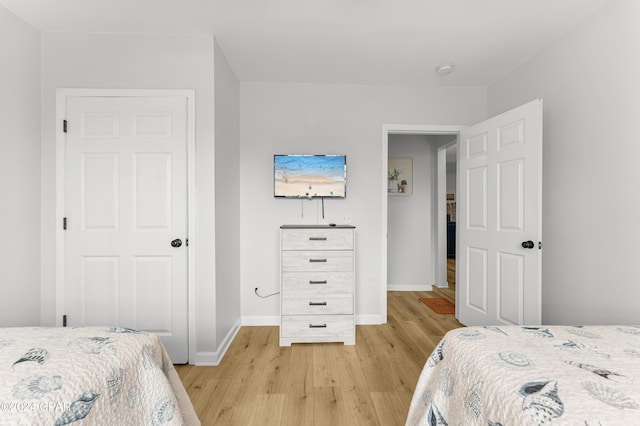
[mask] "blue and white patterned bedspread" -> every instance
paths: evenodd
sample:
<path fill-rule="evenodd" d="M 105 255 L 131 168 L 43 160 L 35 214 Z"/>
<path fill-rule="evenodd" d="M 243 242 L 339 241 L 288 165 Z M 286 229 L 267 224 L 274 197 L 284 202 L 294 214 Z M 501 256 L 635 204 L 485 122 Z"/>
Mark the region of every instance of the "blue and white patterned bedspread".
<path fill-rule="evenodd" d="M 587 426 L 640 425 L 640 326 L 547 326 L 535 327 L 501 326 L 460 328 L 447 333 L 428 359 L 416 386 L 406 424 L 411 425 L 580 425 Z"/>
<path fill-rule="evenodd" d="M 145 425 L 200 425 L 199 420 L 160 339 L 155 335 L 117 327 L 55 328 L 22 328 L 0 328 L 0 425 Z"/>

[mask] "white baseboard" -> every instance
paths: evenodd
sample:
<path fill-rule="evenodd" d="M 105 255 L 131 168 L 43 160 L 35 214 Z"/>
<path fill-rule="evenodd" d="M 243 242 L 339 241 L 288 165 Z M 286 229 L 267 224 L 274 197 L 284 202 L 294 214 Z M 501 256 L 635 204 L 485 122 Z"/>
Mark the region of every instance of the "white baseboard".
<path fill-rule="evenodd" d="M 218 348 L 217 355 L 217 359 L 218 365 L 222 360 L 227 351 L 240 329 L 241 325 L 241 321 L 239 318 L 229 331 Z"/>
<path fill-rule="evenodd" d="M 219 346 L 217 351 L 213 352 L 197 352 L 193 361 L 189 363 L 198 366 L 218 366 L 222 360 L 224 356 L 240 329 L 240 320 L 238 320 L 229 331 Z"/>
<path fill-rule="evenodd" d="M 375 325 L 386 324 L 386 318 L 382 315 L 356 315 L 356 325 Z"/>
<path fill-rule="evenodd" d="M 431 291 L 433 286 L 424 284 L 414 285 L 396 285 L 388 284 L 387 289 L 389 291 Z"/>
<path fill-rule="evenodd" d="M 280 316 L 243 316 L 241 319 L 242 326 L 280 326 Z"/>
<path fill-rule="evenodd" d="M 217 355 L 217 352 L 197 352 L 195 355 L 193 360 L 190 360 L 190 364 L 198 366 L 217 366 L 219 363 Z"/>

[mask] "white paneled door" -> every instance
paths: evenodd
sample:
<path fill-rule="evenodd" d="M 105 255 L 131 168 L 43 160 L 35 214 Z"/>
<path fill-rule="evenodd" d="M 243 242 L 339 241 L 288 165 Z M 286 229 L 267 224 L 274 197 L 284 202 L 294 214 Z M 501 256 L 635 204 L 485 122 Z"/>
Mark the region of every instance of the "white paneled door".
<path fill-rule="evenodd" d="M 153 332 L 161 337 L 174 363 L 185 363 L 188 359 L 187 229 L 187 98 L 178 96 L 156 97 L 85 97 L 67 97 L 66 112 L 67 118 L 64 169 L 64 215 L 66 219 L 64 273 L 64 310 L 68 326 L 118 326 Z"/>
<path fill-rule="evenodd" d="M 541 263 L 542 127 L 542 100 L 536 100 L 464 130 L 460 134 L 459 168 L 458 231 L 457 264 L 458 268 L 457 291 L 458 318 L 464 325 L 541 324 Z"/>

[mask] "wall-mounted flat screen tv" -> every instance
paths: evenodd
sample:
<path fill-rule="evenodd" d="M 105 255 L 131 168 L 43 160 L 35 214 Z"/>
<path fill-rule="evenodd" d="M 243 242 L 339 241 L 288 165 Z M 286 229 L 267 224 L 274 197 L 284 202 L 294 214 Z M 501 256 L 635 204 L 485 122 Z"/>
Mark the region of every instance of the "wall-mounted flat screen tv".
<path fill-rule="evenodd" d="M 298 198 L 311 197 L 346 198 L 346 155 L 274 155 L 274 197 L 281 197 Z"/>

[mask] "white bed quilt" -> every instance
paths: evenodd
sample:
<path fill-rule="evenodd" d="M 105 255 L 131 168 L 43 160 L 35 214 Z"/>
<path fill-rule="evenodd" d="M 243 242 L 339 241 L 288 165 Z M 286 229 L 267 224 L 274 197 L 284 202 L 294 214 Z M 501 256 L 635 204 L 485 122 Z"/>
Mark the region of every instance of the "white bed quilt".
<path fill-rule="evenodd" d="M 200 425 L 199 420 L 160 339 L 156 335 L 118 327 L 47 328 L 39 327 L 33 328 L 0 328 L 0 425 L 153 425 Z"/>
<path fill-rule="evenodd" d="M 640 326 L 547 326 L 537 327 L 501 326 L 460 328 L 447 333 L 428 359 L 417 384 L 406 423 L 410 425 L 578 425 L 589 426 L 640 425 Z"/>

